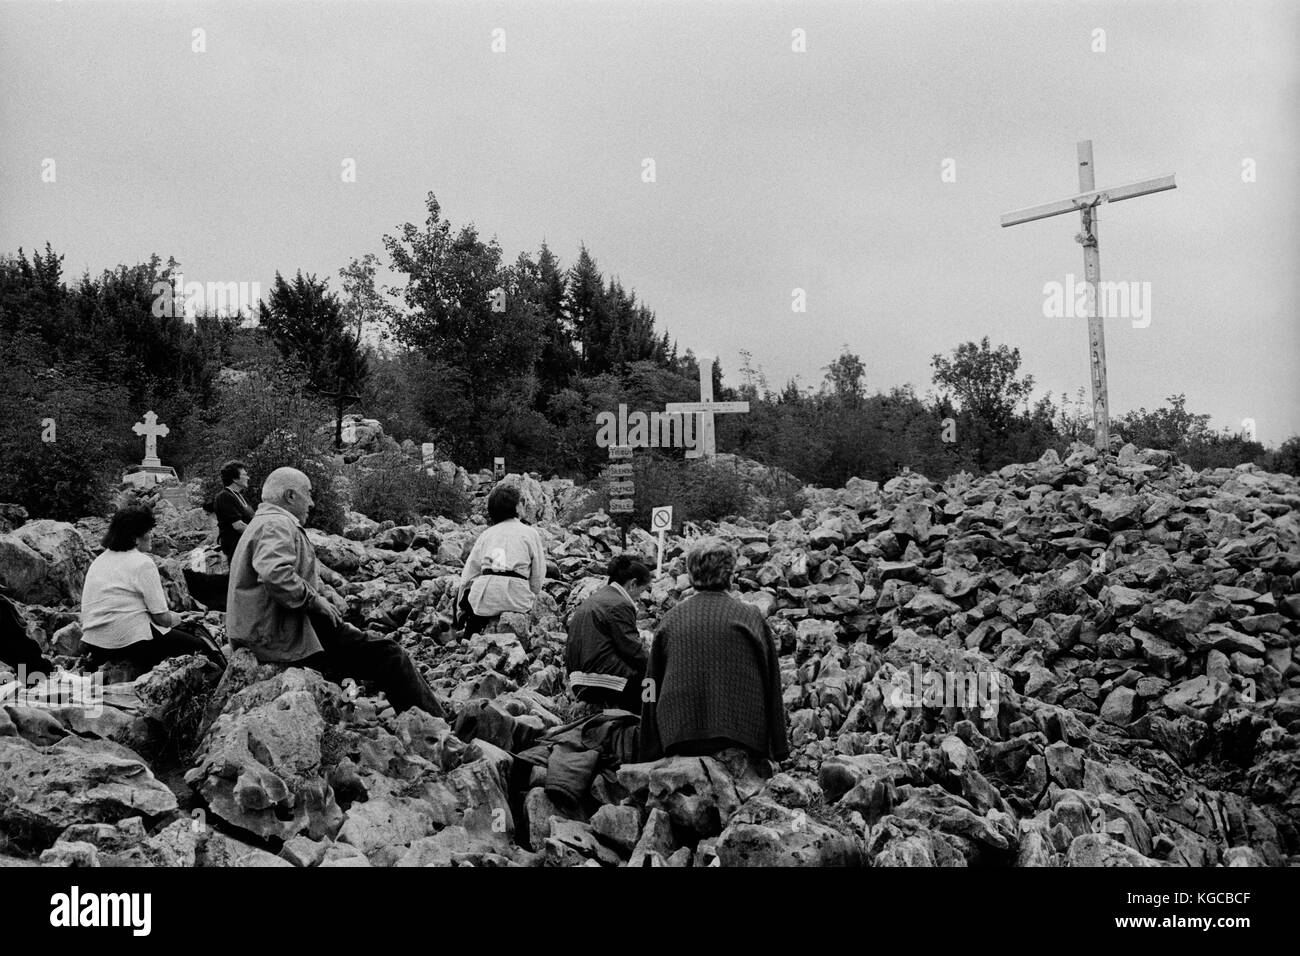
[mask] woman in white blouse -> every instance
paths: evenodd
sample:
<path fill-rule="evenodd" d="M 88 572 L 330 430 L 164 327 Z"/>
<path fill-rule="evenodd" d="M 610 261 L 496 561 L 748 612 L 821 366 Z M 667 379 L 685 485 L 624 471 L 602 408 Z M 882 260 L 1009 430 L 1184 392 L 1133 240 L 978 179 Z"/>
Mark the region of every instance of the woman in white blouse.
<path fill-rule="evenodd" d="M 92 562 L 86 576 L 82 596 L 82 643 L 94 667 L 125 660 L 144 672 L 169 657 L 198 653 L 205 655 L 224 668 L 225 659 L 210 640 L 180 628 L 181 616 L 169 609 L 158 569 L 150 555 L 155 517 L 150 509 L 137 505 L 120 509 L 113 517 L 103 540 L 105 550 Z"/>

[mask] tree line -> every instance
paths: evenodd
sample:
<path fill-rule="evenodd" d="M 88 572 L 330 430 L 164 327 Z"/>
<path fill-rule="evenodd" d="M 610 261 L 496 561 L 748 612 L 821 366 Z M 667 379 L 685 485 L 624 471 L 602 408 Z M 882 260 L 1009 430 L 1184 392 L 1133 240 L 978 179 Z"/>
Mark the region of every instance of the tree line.
<path fill-rule="evenodd" d="M 155 308 L 157 283 L 177 283 L 180 263 L 158 258 L 69 281 L 55 250 L 0 255 L 0 347 L 6 366 L 0 393 L 0 500 L 23 504 L 33 516 L 77 517 L 106 509 L 124 465 L 140 460 L 141 444 L 130 427 L 150 407 L 171 427 L 161 453 L 183 476 L 210 473 L 223 455 L 251 456 L 268 441 L 282 455 L 291 437 L 304 461 L 328 455 L 332 422 L 343 409 L 377 419 L 395 441 L 434 442 L 440 455 L 476 471 L 503 455 L 512 468 L 589 480 L 607 462 L 607 451 L 595 444 L 596 415 L 622 405 L 647 411 L 698 398 L 698 360 L 661 327 L 655 312 L 616 277 L 605 275 L 585 245 L 567 268 L 546 244 L 509 262 L 495 239 L 485 240 L 472 223 L 454 229 L 430 193 L 422 224 L 407 223 L 381 240 L 393 284 L 380 283 L 381 257 L 369 253 L 341 268 L 335 289 L 327 277 L 279 274 L 258 305 L 255 324 L 205 312 L 190 319 Z M 819 485 L 836 486 L 855 475 L 883 481 L 906 467 L 937 479 L 962 470 L 980 473 L 1091 437 L 1091 421 L 1081 399 L 1039 397 L 1016 349 L 982 339 L 933 356 L 931 388 L 922 396 L 908 383 L 870 390 L 860 358 L 846 348 L 814 386 L 791 380 L 774 388 L 747 355 L 729 384 L 718 361 L 711 367 L 716 400 L 749 400 L 751 414 L 717 416 L 717 446 Z M 1300 471 L 1300 437 L 1271 450 L 1245 435 L 1215 430 L 1177 394 L 1156 410 L 1139 409 L 1114 419 L 1113 431 L 1138 445 L 1167 448 L 1197 468 L 1253 461 L 1270 470 Z M 684 470 L 679 451 L 644 452 Z"/>

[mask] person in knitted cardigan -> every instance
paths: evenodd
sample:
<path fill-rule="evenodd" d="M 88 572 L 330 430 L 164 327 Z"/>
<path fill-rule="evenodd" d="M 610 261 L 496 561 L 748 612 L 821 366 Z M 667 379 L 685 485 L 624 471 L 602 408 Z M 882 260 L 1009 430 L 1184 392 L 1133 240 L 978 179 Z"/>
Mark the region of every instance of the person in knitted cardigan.
<path fill-rule="evenodd" d="M 765 619 L 758 609 L 728 594 L 736 566 L 736 552 L 722 540 L 707 539 L 695 545 L 686 559 L 695 594 L 673 607 L 662 619 L 651 646 L 641 723 L 640 760 L 654 760 L 663 756 L 712 754 L 739 745 L 759 760 L 783 760 L 790 756 L 777 651 Z"/>

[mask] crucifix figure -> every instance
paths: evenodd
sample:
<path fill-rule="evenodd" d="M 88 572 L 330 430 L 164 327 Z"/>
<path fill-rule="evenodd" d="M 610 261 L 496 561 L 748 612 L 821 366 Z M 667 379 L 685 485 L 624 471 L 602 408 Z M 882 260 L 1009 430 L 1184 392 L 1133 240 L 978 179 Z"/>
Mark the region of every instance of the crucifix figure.
<path fill-rule="evenodd" d="M 157 455 L 157 439 L 169 435 L 169 427 L 159 422 L 155 413 L 151 409 L 143 417 L 143 422 L 136 423 L 132 429 L 133 433 L 145 437 L 145 455 L 142 462 L 142 466 L 153 467 L 161 467 L 161 462 Z"/>
<path fill-rule="evenodd" d="M 1084 247 L 1085 275 L 1088 302 L 1089 348 L 1096 449 L 1103 453 L 1109 452 L 1109 413 L 1105 355 L 1102 297 L 1099 293 L 1099 258 L 1096 209 L 1100 204 L 1128 199 L 1176 188 L 1173 175 L 1146 180 L 1101 190 L 1096 189 L 1091 140 L 1077 143 L 1078 170 L 1080 194 L 1069 198 L 1004 214 L 1000 223 L 1004 227 L 1078 211 L 1081 216 L 1082 230 L 1075 238 Z"/>
<path fill-rule="evenodd" d="M 701 402 L 695 403 L 667 403 L 664 410 L 670 414 L 699 414 L 697 448 L 686 452 L 687 458 L 710 457 L 716 456 L 716 447 L 714 414 L 727 413 L 746 413 L 750 411 L 748 402 L 713 402 L 712 362 L 704 356 L 698 358 Z"/>

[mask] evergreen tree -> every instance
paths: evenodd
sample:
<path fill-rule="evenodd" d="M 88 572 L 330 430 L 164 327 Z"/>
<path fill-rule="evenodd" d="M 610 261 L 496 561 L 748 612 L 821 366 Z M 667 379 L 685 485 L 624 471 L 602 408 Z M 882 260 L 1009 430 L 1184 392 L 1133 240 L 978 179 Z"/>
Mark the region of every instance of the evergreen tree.
<path fill-rule="evenodd" d="M 349 320 L 337 295 L 329 291 L 327 282 L 299 271 L 291 284 L 277 271 L 269 297 L 259 305 L 260 325 L 285 359 L 302 367 L 306 386 L 316 393 L 338 391 L 356 393 L 368 375 L 368 365 L 355 328 Z"/>

